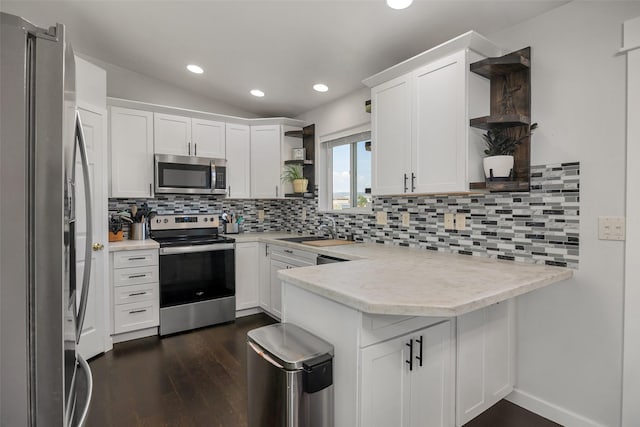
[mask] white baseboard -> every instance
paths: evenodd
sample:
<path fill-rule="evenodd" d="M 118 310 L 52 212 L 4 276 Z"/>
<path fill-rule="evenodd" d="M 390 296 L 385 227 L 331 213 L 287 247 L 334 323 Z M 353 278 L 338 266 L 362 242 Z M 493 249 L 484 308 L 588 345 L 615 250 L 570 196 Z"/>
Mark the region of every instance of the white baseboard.
<path fill-rule="evenodd" d="M 158 327 L 152 327 L 136 331 L 112 335 L 112 340 L 113 344 L 131 340 L 136 339 L 144 338 L 146 337 L 158 335 L 159 331 L 158 332 Z"/>
<path fill-rule="evenodd" d="M 247 316 L 264 312 L 261 308 L 255 307 L 256 308 L 251 308 L 239 310 L 236 311 L 236 318 L 244 317 Z"/>
<path fill-rule="evenodd" d="M 606 426 L 569 410 L 553 404 L 540 398 L 525 392 L 516 388 L 513 392 L 506 397 L 507 400 L 530 411 L 566 427 L 606 427 Z"/>

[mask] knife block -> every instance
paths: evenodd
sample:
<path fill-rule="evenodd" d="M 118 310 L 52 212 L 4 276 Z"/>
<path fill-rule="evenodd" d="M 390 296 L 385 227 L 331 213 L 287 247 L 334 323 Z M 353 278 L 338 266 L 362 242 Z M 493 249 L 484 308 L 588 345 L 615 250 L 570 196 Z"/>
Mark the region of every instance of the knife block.
<path fill-rule="evenodd" d="M 116 233 L 109 231 L 108 236 L 108 240 L 109 242 L 113 242 L 122 241 L 124 236 L 123 230 L 121 230 Z"/>

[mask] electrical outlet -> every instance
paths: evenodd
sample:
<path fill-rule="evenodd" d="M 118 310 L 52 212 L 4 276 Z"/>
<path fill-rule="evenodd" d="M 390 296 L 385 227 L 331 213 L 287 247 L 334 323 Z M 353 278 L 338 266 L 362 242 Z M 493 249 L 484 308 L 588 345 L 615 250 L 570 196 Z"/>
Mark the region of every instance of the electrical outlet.
<path fill-rule="evenodd" d="M 455 216 L 455 229 L 459 231 L 464 231 L 466 228 L 466 215 L 463 213 L 457 213 Z"/>
<path fill-rule="evenodd" d="M 258 222 L 263 222 L 265 217 L 265 211 L 263 210 L 258 210 Z"/>
<path fill-rule="evenodd" d="M 386 225 L 387 223 L 387 212 L 381 211 L 377 212 L 376 213 L 376 221 L 377 225 Z"/>
<path fill-rule="evenodd" d="M 621 241 L 625 240 L 625 217 L 616 217 L 602 216 L 598 218 L 598 238 L 601 240 L 608 240 Z"/>
<path fill-rule="evenodd" d="M 410 225 L 410 216 L 409 212 L 403 212 L 402 215 L 402 226 L 407 227 Z"/>
<path fill-rule="evenodd" d="M 303 207 L 301 213 L 301 221 L 306 221 L 307 215 L 307 211 L 305 207 Z"/>
<path fill-rule="evenodd" d="M 454 214 L 452 213 L 445 213 L 444 216 L 444 226 L 445 230 L 453 230 L 455 229 L 454 222 Z"/>

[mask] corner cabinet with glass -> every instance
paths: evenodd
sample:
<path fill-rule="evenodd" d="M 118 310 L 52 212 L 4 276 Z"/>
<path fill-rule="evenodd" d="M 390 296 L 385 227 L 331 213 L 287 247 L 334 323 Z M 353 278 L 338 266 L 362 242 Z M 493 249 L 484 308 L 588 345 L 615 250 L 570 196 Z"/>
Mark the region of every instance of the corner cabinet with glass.
<path fill-rule="evenodd" d="M 488 115 L 489 84 L 480 77 L 469 72 L 469 64 L 489 56 L 499 56 L 502 50 L 482 36 L 471 31 L 364 80 L 364 84 L 371 87 L 372 122 L 371 126 L 373 178 L 371 191 L 375 195 L 415 194 L 469 192 L 469 182 L 485 180 L 482 169 L 482 144 L 481 133 L 469 128 L 469 117 Z"/>

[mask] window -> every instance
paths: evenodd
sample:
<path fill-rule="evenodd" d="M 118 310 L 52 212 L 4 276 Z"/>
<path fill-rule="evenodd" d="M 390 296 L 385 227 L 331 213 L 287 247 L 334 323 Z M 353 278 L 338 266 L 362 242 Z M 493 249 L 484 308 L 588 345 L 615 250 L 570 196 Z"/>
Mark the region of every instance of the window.
<path fill-rule="evenodd" d="M 353 135 L 328 142 L 328 165 L 329 209 L 340 210 L 371 208 L 371 169 L 370 132 L 364 132 L 359 134 Z"/>

